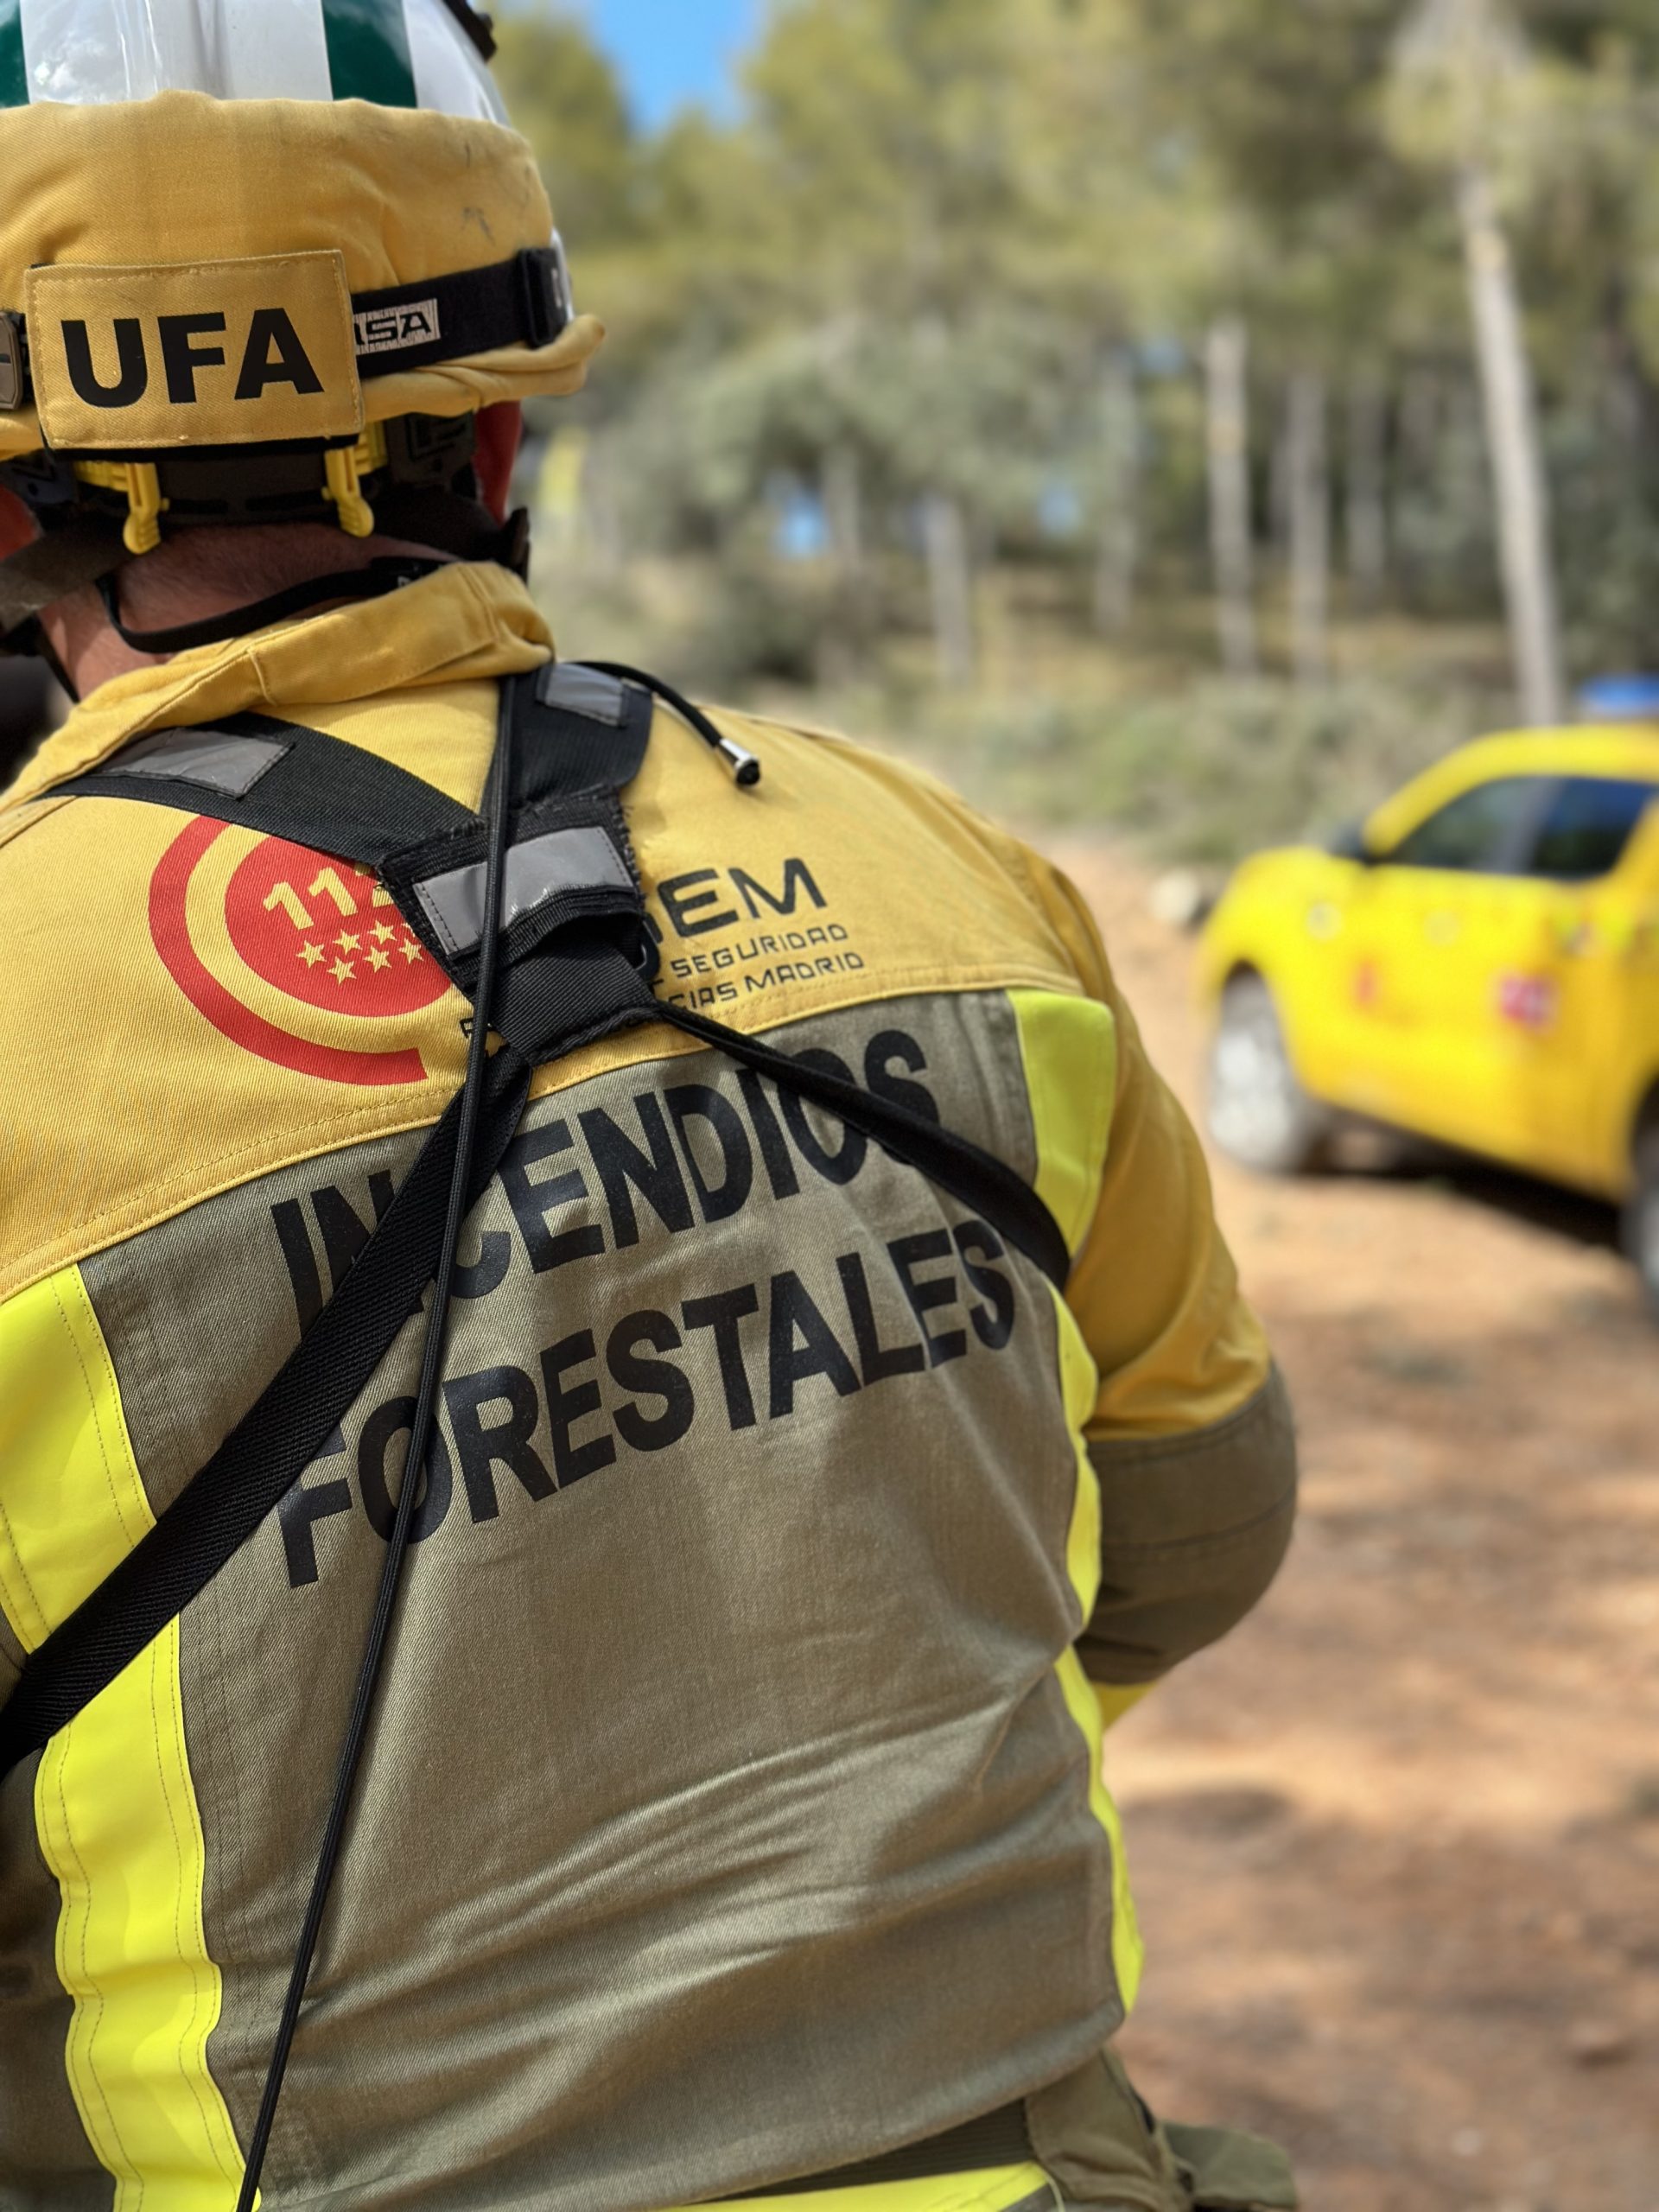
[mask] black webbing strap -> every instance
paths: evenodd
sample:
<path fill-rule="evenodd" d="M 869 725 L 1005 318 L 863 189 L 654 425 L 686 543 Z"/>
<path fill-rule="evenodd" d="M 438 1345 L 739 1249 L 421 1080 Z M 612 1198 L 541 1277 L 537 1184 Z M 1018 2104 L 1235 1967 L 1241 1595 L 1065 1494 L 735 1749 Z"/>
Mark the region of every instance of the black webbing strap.
<path fill-rule="evenodd" d="M 464 562 L 493 562 L 523 578 L 528 575 L 530 557 L 530 524 L 528 510 L 515 510 L 501 523 L 484 502 L 441 486 L 414 485 L 394 480 L 390 489 L 372 488 L 371 497 L 378 535 L 434 548 Z"/>
<path fill-rule="evenodd" d="M 573 318 L 563 251 L 554 245 L 524 250 L 504 263 L 353 296 L 359 377 L 366 379 L 520 344 L 539 348 L 555 341 Z"/>
<path fill-rule="evenodd" d="M 346 741 L 284 720 L 245 712 L 209 725 L 181 728 L 138 739 L 101 764 L 53 786 L 49 796 L 121 798 L 167 806 L 302 844 L 383 871 L 393 896 L 410 895 L 420 869 L 483 861 L 486 830 L 480 817 L 396 764 Z M 636 776 L 650 740 L 651 702 L 636 685 L 593 682 L 581 664 L 551 663 L 512 683 L 524 741 L 517 747 L 513 794 L 518 831 L 549 804 L 616 793 Z M 447 956 L 417 906 L 406 917 L 447 965 Z"/>
<path fill-rule="evenodd" d="M 398 852 L 449 835 L 475 834 L 482 851 L 483 825 L 478 816 L 411 773 L 365 750 L 301 725 L 248 712 L 207 727 L 175 729 L 139 740 L 102 765 L 54 786 L 51 795 L 129 798 L 166 806 L 285 839 L 379 870 Z"/>

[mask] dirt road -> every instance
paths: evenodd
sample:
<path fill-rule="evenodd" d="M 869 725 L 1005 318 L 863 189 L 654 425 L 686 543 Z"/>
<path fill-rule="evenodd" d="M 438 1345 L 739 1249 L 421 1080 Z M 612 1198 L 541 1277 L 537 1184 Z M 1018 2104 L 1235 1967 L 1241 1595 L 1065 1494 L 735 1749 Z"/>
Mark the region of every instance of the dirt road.
<path fill-rule="evenodd" d="M 1659 1344 L 1600 1212 L 1496 1175 L 1267 1185 L 1218 1168 L 1222 1216 L 1299 1399 L 1306 1470 L 1305 1514 L 1294 1561 L 1262 1613 L 1223 1648 L 1188 1667 L 1112 1737 L 1108 1767 L 1123 1804 L 1150 1957 L 1147 1986 L 1125 2048 L 1148 2096 L 1179 2118 L 1227 2120 L 1276 2135 L 1297 2155 L 1308 2212 L 1659 2212 Z M 1144 876 L 1097 845 L 1059 853 L 1096 904 L 1120 973 L 1161 1066 L 1193 1104 L 1201 1047 L 1188 1002 L 1189 944 L 1147 918 Z"/>

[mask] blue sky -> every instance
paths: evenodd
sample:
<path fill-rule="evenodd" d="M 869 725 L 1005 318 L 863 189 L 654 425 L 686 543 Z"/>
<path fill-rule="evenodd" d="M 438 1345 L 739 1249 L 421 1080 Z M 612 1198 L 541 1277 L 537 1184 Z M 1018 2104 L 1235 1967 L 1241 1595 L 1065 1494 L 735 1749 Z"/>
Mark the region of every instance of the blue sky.
<path fill-rule="evenodd" d="M 731 62 L 756 29 L 761 0 L 583 0 L 583 10 L 597 37 L 618 61 L 640 122 L 654 128 L 686 101 L 697 100 L 718 110 L 728 106 L 732 97 Z"/>

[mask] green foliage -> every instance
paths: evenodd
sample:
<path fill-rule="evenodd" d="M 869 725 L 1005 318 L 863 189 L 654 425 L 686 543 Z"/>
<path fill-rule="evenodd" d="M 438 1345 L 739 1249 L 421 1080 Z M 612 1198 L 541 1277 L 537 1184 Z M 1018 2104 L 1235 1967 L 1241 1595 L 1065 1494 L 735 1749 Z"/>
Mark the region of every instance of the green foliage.
<path fill-rule="evenodd" d="M 1054 828 L 1090 819 L 1112 821 L 1167 861 L 1225 865 L 1261 847 L 1322 837 L 1370 812 L 1383 798 L 1480 727 L 1494 727 L 1503 712 L 1495 695 L 1437 681 L 1349 680 L 1309 694 L 1279 683 L 1214 679 L 1124 701 L 1047 700 L 973 713 L 936 736 L 907 741 L 986 802 Z"/>
<path fill-rule="evenodd" d="M 1169 704 L 1172 661 L 1214 650 L 1199 606 L 1211 576 L 1203 364 L 1206 331 L 1222 315 L 1249 326 L 1257 588 L 1273 671 L 1286 541 L 1285 391 L 1292 375 L 1320 378 L 1329 403 L 1328 499 L 1336 550 L 1367 499 L 1381 570 L 1332 584 L 1337 620 L 1496 626 L 1501 609 L 1492 496 L 1452 175 L 1474 148 L 1499 183 L 1545 421 L 1564 607 L 1577 667 L 1659 661 L 1659 17 L 1649 0 L 772 0 L 732 122 L 691 113 L 643 137 L 575 12 L 518 0 L 504 29 L 503 82 L 540 156 L 572 251 L 582 301 L 605 316 L 612 340 L 574 417 L 593 433 L 588 531 L 563 583 L 680 563 L 696 618 L 672 626 L 681 671 L 723 689 L 821 680 L 852 663 L 925 684 L 925 629 L 952 601 L 921 514 L 949 503 L 982 577 L 1015 563 L 1033 582 L 1021 602 L 1077 647 L 1128 585 L 1100 586 L 1106 563 L 1128 563 L 1137 667 L 1160 671 L 1149 704 L 1111 709 L 1112 744 L 1096 757 L 1061 704 L 1052 739 L 990 715 L 985 745 L 1067 778 L 1068 801 L 1119 810 L 1164 837 L 1150 765 L 1163 747 L 1192 820 L 1283 830 L 1340 796 L 1336 760 L 1370 762 L 1448 743 L 1497 703 L 1466 691 L 1341 685 L 1325 696 L 1198 685 Z M 1351 442 L 1349 400 L 1378 390 L 1385 408 L 1369 456 Z M 818 499 L 823 545 L 784 544 L 779 514 Z"/>
<path fill-rule="evenodd" d="M 567 237 L 580 240 L 585 251 L 601 248 L 637 227 L 633 200 L 637 150 L 622 92 L 613 70 L 575 19 L 560 13 L 521 10 L 504 16 L 499 25 L 495 72 L 516 124 L 535 148 L 554 212 Z"/>

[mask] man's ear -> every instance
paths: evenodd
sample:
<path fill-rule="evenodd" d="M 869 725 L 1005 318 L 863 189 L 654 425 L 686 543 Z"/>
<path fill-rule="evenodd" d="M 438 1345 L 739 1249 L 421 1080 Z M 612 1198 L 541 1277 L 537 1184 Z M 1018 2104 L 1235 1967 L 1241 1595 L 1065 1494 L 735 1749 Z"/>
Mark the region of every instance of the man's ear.
<path fill-rule="evenodd" d="M 480 482 L 484 499 L 499 522 L 505 520 L 510 496 L 512 474 L 523 435 L 523 410 L 518 403 L 501 403 L 482 410 L 477 416 L 474 466 Z"/>
<path fill-rule="evenodd" d="M 38 533 L 35 521 L 26 505 L 12 493 L 0 489 L 0 559 L 5 559 L 33 542 Z"/>

